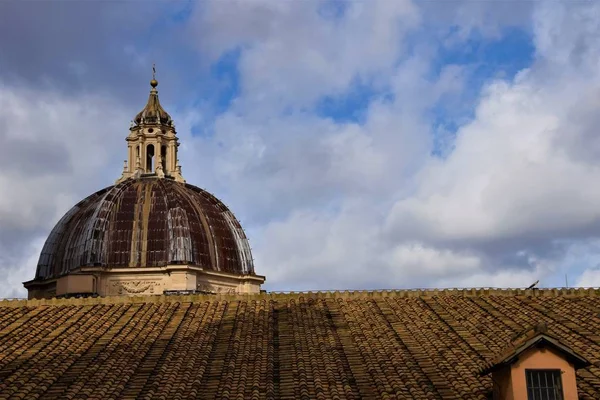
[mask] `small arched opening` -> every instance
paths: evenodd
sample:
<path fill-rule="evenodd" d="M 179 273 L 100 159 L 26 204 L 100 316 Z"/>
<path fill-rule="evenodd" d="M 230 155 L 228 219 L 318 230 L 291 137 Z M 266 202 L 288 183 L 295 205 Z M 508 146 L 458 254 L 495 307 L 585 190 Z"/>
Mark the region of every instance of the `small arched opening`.
<path fill-rule="evenodd" d="M 150 143 L 147 147 L 146 154 L 146 172 L 149 173 L 153 172 L 154 154 L 155 156 L 154 149 L 154 145 Z"/>
<path fill-rule="evenodd" d="M 161 160 L 163 171 L 167 172 L 167 149 L 165 145 L 164 145 L 162 146 L 161 147 Z"/>

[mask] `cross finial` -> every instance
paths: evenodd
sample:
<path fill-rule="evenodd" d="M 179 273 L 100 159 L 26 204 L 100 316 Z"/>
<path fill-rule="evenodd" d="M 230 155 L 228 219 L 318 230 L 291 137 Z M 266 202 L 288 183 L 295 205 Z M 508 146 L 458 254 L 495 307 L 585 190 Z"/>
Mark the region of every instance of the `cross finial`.
<path fill-rule="evenodd" d="M 156 88 L 156 87 L 158 84 L 157 79 L 156 81 L 155 76 L 156 72 L 155 65 L 153 62 L 152 73 L 152 80 L 150 82 L 150 86 L 151 84 L 152 88 Z"/>

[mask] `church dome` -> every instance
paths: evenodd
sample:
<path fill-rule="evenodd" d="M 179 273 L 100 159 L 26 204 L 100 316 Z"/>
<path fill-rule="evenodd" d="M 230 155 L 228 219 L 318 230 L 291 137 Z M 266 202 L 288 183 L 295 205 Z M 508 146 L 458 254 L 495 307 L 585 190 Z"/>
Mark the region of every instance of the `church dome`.
<path fill-rule="evenodd" d="M 179 264 L 193 265 L 209 270 L 237 274 L 254 274 L 254 269 L 249 244 L 241 226 L 234 216 L 224 204 L 208 192 L 191 185 L 154 177 L 146 177 L 139 179 L 129 179 L 95 193 L 75 205 L 55 226 L 44 245 L 37 268 L 36 279 L 49 279 L 68 274 L 82 267 L 140 267 L 145 268 Z"/>
<path fill-rule="evenodd" d="M 158 83 L 153 75 L 148 103 L 132 124 L 126 137 L 127 155 L 121 176 L 114 184 L 89 196 L 70 209 L 54 227 L 44 245 L 37 266 L 35 278 L 24 283 L 30 298 L 44 298 L 70 296 L 131 296 L 179 293 L 259 293 L 266 277 L 255 274 L 250 246 L 241 225 L 227 207 L 207 191 L 186 183 L 178 157 L 179 140 L 170 116 L 160 106 L 156 89 Z"/>

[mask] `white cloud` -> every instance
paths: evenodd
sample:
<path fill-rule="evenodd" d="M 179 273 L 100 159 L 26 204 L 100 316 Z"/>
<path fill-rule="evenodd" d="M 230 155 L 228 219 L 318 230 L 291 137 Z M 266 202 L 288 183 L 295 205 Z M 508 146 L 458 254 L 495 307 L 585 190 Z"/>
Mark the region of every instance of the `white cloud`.
<path fill-rule="evenodd" d="M 479 271 L 468 276 L 452 277 L 448 276 L 444 279 L 438 280 L 436 287 L 446 288 L 461 287 L 479 287 L 502 288 L 524 288 L 529 286 L 541 278 L 539 276 L 547 275 L 546 271 L 537 269 L 531 270 L 520 270 L 503 269 L 491 272 L 485 272 Z M 543 283 L 536 287 L 541 287 Z"/>
<path fill-rule="evenodd" d="M 600 268 L 596 268 L 590 269 L 584 271 L 578 279 L 576 283 L 576 287 L 596 287 L 594 288 L 600 287 Z"/>
<path fill-rule="evenodd" d="M 254 242 L 255 257 L 262 263 L 258 265 L 259 272 L 267 276 L 267 288 L 271 290 L 304 290 L 400 288 L 423 287 L 433 288 L 462 287 L 526 287 L 538 279 L 548 277 L 555 269 L 555 265 L 526 254 L 527 268 L 507 265 L 499 266 L 483 254 L 468 250 L 455 250 L 447 248 L 439 248 L 420 242 L 402 242 L 395 245 L 387 242 L 376 220 L 371 219 L 376 213 L 365 212 L 359 204 L 349 207 L 334 215 L 325 213 L 297 212 L 284 221 L 271 223 L 260 233 L 258 242 Z"/>
<path fill-rule="evenodd" d="M 0 298 L 25 298 L 27 294 L 22 284 L 23 282 L 31 280 L 35 277 L 35 269 L 44 243 L 46 238 L 43 236 L 39 236 L 30 243 L 23 246 L 23 255 L 13 260 L 14 265 L 9 265 L 0 287 Z M 6 264 L 6 258 L 0 258 L 1 263 Z M 1 267 L 7 267 L 5 264 Z"/>
<path fill-rule="evenodd" d="M 398 56 L 372 61 L 359 45 L 351 54 L 373 70 L 380 68 L 397 97 L 393 103 L 372 103 L 363 125 L 338 125 L 303 115 L 301 120 L 281 116 L 275 111 L 257 117 L 244 108 L 236 108 L 235 118 L 226 114 L 217 125 L 217 138 L 226 137 L 224 154 L 228 167 L 214 169 L 230 173 L 225 182 L 233 183 L 236 198 L 250 199 L 245 214 L 265 203 L 272 213 L 275 202 L 283 211 L 260 231 L 256 253 L 259 267 L 279 285 L 371 285 L 390 283 L 397 285 L 527 285 L 539 278 L 547 278 L 555 271 L 556 261 L 544 257 L 556 257 L 556 241 L 596 231 L 600 190 L 593 183 L 599 180 L 600 169 L 587 141 L 593 131 L 593 111 L 600 76 L 588 67 L 597 63 L 597 45 L 588 38 L 596 35 L 597 27 L 587 15 L 597 12 L 594 3 L 581 6 L 590 9 L 557 9 L 541 4 L 534 17 L 537 57 L 532 68 L 523 71 L 512 81 L 491 81 L 478 99 L 473 119 L 459 128 L 452 152 L 444 159 L 429 157 L 431 125 L 426 111 L 444 95 L 458 93 L 464 88 L 460 69 L 449 69 L 434 81 L 428 76 L 429 54 L 406 59 L 397 66 L 392 63 Z M 363 68 L 350 63 L 346 71 L 341 54 L 327 50 L 328 43 L 336 43 L 335 32 L 322 43 L 306 42 L 295 48 L 300 31 L 310 37 L 311 23 L 306 28 L 291 26 L 294 39 L 273 28 L 261 26 L 254 46 L 242 52 L 241 79 L 258 86 L 247 86 L 239 104 L 260 92 L 263 97 L 276 98 L 282 105 L 295 104 L 297 90 L 304 102 L 321 93 L 331 93 L 349 82 L 344 72 L 360 73 Z M 281 42 L 311 62 L 290 74 L 284 67 L 291 59 Z M 561 21 L 560 25 L 576 43 L 554 39 L 556 27 L 550 21 Z M 332 55 L 330 69 L 310 57 L 311 50 Z M 264 63 L 262 68 L 248 68 L 248 60 L 258 54 Z M 266 12 L 263 16 L 279 21 L 280 13 L 290 12 L 286 9 Z M 319 77 L 329 79 L 336 66 L 342 73 L 324 84 Z M 222 33 L 238 44 L 229 28 Z M 401 50 L 402 36 L 396 36 L 397 48 Z M 423 274 L 413 273 L 419 261 Z M 303 15 L 314 12 L 304 4 Z M 262 194 L 256 199 L 252 187 Z M 255 8 L 252 19 L 262 12 Z M 223 158 L 214 165 L 225 166 Z M 252 32 L 251 23 L 243 32 Z M 277 80 L 284 76 L 286 85 Z"/>
<path fill-rule="evenodd" d="M 470 275 L 479 270 L 482 266 L 482 262 L 481 258 L 466 252 L 456 252 L 442 248 L 442 250 L 427 246 L 421 243 L 409 242 L 397 246 L 382 260 L 388 263 L 391 269 L 400 269 L 408 278 L 417 277 L 435 280 L 437 278 L 449 275 Z"/>
<path fill-rule="evenodd" d="M 418 8 L 409 0 L 362 2 L 348 2 L 344 4 L 345 11 L 340 18 L 326 18 L 318 11 L 325 3 L 318 1 L 295 1 L 275 2 L 267 0 L 249 1 L 205 2 L 194 17 L 194 26 L 198 28 L 199 47 L 216 59 L 225 51 L 243 47 L 240 65 L 244 97 L 240 100 L 254 113 L 262 112 L 262 107 L 284 107 L 290 104 L 307 105 L 320 96 L 344 91 L 357 76 L 375 80 L 392 72 L 394 63 L 402 52 L 404 34 L 419 24 L 421 18 Z"/>
<path fill-rule="evenodd" d="M 563 99 L 562 105 L 568 107 L 579 99 L 566 97 L 560 92 L 554 92 L 522 82 L 511 84 L 500 82 L 490 86 L 478 107 L 474 121 L 459 130 L 453 153 L 446 160 L 433 160 L 419 174 L 420 185 L 415 195 L 396 203 L 388 223 L 406 235 L 414 234 L 409 223 L 418 223 L 423 236 L 429 239 L 444 240 L 472 240 L 546 233 L 570 234 L 573 229 L 584 228 L 600 216 L 600 210 L 595 205 L 600 199 L 600 190 L 590 183 L 600 179 L 600 171 L 598 163 L 582 163 L 581 159 L 565 154 L 563 146 L 556 145 L 567 135 L 573 141 L 581 134 L 562 112 L 554 109 L 552 102 L 559 96 Z"/>

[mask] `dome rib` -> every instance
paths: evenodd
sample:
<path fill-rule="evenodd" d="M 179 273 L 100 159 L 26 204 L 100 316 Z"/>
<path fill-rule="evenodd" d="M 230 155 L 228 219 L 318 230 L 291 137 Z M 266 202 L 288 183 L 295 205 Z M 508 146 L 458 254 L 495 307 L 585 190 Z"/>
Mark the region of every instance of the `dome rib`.
<path fill-rule="evenodd" d="M 210 234 L 206 235 L 208 255 L 215 270 L 220 272 L 221 268 L 219 260 L 218 252 L 215 233 L 210 223 L 210 216 L 206 215 L 206 213 L 202 213 L 200 207 L 205 206 L 196 201 L 189 201 L 192 211 L 196 216 L 202 228 L 202 231 Z M 186 191 L 181 194 L 189 199 L 194 192 L 189 193 Z M 185 188 L 191 188 L 190 185 L 186 185 Z M 201 197 L 200 197 L 201 201 L 205 200 Z"/>
<path fill-rule="evenodd" d="M 189 264 L 215 271 L 254 275 L 254 271 L 248 241 L 239 223 L 225 205 L 209 193 L 192 185 L 179 183 L 169 179 L 144 178 L 130 179 L 92 194 L 69 210 L 53 229 L 44 245 L 37 267 L 36 279 L 48 279 L 67 274 L 83 266 L 98 266 L 109 269 L 115 267 L 160 267 L 172 264 Z"/>

